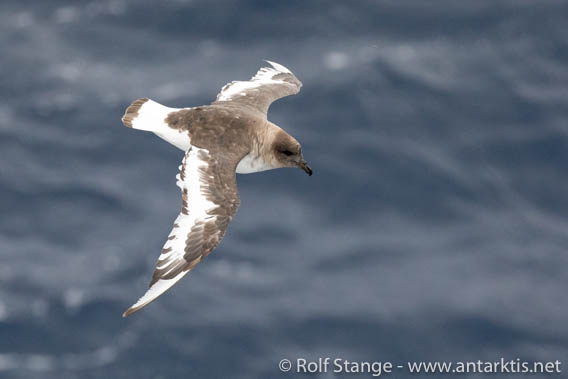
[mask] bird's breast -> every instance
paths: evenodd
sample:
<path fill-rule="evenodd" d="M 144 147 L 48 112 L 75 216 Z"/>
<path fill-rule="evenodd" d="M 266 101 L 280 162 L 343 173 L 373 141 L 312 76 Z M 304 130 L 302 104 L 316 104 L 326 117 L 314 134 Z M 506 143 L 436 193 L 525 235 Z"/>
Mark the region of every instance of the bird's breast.
<path fill-rule="evenodd" d="M 258 172 L 273 169 L 272 165 L 264 161 L 261 156 L 251 153 L 250 153 L 243 157 L 237 166 L 236 172 L 240 174 L 245 174 Z"/>

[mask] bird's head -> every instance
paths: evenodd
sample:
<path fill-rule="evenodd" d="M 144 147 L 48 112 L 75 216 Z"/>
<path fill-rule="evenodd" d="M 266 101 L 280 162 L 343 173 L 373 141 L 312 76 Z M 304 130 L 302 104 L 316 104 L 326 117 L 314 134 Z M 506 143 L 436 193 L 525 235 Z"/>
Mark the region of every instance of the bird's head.
<path fill-rule="evenodd" d="M 282 131 L 277 134 L 271 146 L 273 156 L 280 167 L 299 167 L 310 176 L 312 175 L 312 170 L 308 165 L 302 154 L 302 149 L 300 143 L 291 136 Z"/>

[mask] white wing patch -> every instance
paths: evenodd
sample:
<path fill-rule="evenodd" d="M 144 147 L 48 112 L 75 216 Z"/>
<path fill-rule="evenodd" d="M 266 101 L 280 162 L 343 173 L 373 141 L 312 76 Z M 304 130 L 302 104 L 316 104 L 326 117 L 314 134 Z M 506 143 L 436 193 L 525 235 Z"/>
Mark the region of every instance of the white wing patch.
<path fill-rule="evenodd" d="M 270 64 L 277 70 L 281 72 L 286 73 L 292 74 L 292 73 L 289 69 L 282 65 L 275 62 L 270 61 L 266 60 L 266 62 Z"/>
<path fill-rule="evenodd" d="M 252 92 L 258 91 L 261 86 L 274 84 L 285 85 L 289 84 L 286 81 L 274 78 L 280 74 L 289 74 L 293 76 L 292 72 L 282 65 L 271 61 L 265 61 L 273 67 L 263 67 L 248 81 L 234 81 L 224 86 L 217 97 L 216 101 L 230 101 L 241 96 L 247 96 L 252 89 Z"/>
<path fill-rule="evenodd" d="M 217 101 L 231 101 L 236 96 L 245 96 L 248 94 L 244 91 L 257 88 L 263 84 L 263 80 L 259 80 L 255 81 L 241 81 L 233 82 L 225 86 L 221 91 L 218 97 L 217 96 Z M 268 84 L 271 82 L 267 80 L 264 83 Z"/>
<path fill-rule="evenodd" d="M 273 81 L 278 83 L 282 83 L 282 80 L 275 80 L 274 77 L 279 74 L 293 74 L 290 70 L 283 66 L 277 63 L 269 61 L 265 61 L 273 66 L 273 68 L 265 67 L 261 68 L 251 79 L 253 81 L 257 80 L 258 81 L 266 80 L 269 81 Z"/>
<path fill-rule="evenodd" d="M 156 265 L 156 272 L 159 272 L 160 278 L 153 280 L 149 289 L 137 302 L 124 312 L 123 317 L 130 315 L 153 301 L 180 280 L 199 261 L 189 262 L 184 258 L 188 236 L 194 225 L 199 221 L 211 219 L 215 217 L 208 214 L 209 211 L 218 206 L 206 198 L 201 191 L 200 169 L 207 169 L 208 164 L 199 158 L 199 152 L 203 151 L 208 154 L 208 150 L 192 147 L 186 155 L 180 168 L 180 172 L 177 176 L 177 184 L 182 192 L 182 211 L 175 220 L 173 228 L 166 242 Z"/>
<path fill-rule="evenodd" d="M 123 313 L 123 317 L 126 317 L 147 305 L 161 295 L 170 288 L 182 278 L 188 271 L 182 271 L 176 275 L 173 279 L 165 280 L 161 280 L 156 283 L 150 287 L 144 295 L 133 305 L 129 309 Z"/>

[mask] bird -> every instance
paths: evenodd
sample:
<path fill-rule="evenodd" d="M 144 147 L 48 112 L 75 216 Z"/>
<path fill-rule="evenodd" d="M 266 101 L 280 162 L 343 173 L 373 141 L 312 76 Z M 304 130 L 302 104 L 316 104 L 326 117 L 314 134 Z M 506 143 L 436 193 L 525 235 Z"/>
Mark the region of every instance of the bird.
<path fill-rule="evenodd" d="M 224 236 L 227 227 L 240 205 L 235 174 L 245 174 L 286 167 L 298 167 L 311 177 L 313 172 L 303 156 L 301 144 L 281 128 L 268 120 L 267 113 L 272 102 L 283 97 L 297 94 L 303 85 L 290 70 L 283 65 L 266 60 L 270 66 L 262 67 L 249 81 L 233 81 L 222 87 L 215 100 L 208 105 L 184 108 L 170 108 L 147 98 L 137 99 L 128 106 L 121 122 L 128 128 L 152 132 L 164 140 L 185 152 L 175 181 L 181 192 L 181 210 L 159 256 L 147 291 L 122 314 L 124 318 L 146 306 L 168 290 L 216 248 Z"/>

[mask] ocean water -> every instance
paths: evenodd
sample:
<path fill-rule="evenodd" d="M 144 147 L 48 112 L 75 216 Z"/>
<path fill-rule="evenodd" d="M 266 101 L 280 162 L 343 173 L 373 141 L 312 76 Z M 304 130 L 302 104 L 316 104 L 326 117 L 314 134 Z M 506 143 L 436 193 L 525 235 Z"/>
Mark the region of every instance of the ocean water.
<path fill-rule="evenodd" d="M 54 378 L 263 378 L 304 376 L 294 372 L 281 373 L 277 364 L 282 359 L 330 357 L 358 361 L 495 361 L 501 358 L 568 363 L 568 2 L 559 0 L 399 1 L 130 1 L 3 1 L 0 10 L 0 378 Z M 300 94 L 273 103 L 268 116 L 302 142 L 304 154 L 315 172 L 311 178 L 298 170 L 277 170 L 238 177 L 241 206 L 220 246 L 167 294 L 137 314 L 123 320 L 120 314 L 145 291 L 157 257 L 181 205 L 175 178 L 183 153 L 153 135 L 123 127 L 119 118 L 133 99 L 146 96 L 172 107 L 208 104 L 226 82 L 252 77 L 264 58 L 289 66 L 304 84 Z M 310 374 L 319 378 L 371 376 L 326 372 Z M 414 377 L 400 369 L 383 377 Z"/>

